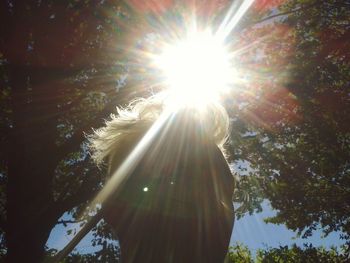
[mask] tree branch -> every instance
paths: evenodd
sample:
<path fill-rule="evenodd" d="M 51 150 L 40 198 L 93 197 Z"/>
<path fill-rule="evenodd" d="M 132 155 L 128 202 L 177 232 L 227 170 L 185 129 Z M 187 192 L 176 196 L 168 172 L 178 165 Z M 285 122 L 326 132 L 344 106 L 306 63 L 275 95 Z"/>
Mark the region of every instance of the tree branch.
<path fill-rule="evenodd" d="M 82 204 L 87 201 L 91 200 L 97 193 L 97 191 L 91 191 L 91 189 L 87 189 L 83 190 L 82 188 L 84 188 L 84 184 L 83 184 L 78 192 L 72 196 L 57 204 L 57 207 L 60 212 L 60 214 L 62 214 L 75 207 Z"/>
<path fill-rule="evenodd" d="M 63 224 L 65 227 L 67 224 L 78 223 L 82 222 L 85 220 L 83 219 L 79 220 L 60 220 L 55 224 Z"/>
<path fill-rule="evenodd" d="M 56 203 L 56 206 L 60 213 L 61 214 L 77 206 L 93 199 L 98 192 L 99 190 L 98 188 L 94 189 L 93 188 L 92 186 L 97 184 L 95 182 L 91 182 L 89 179 L 93 178 L 93 174 L 97 173 L 96 172 L 96 169 L 89 169 L 88 173 L 84 175 L 84 179 L 85 179 L 77 191 L 70 196 L 62 200 L 58 200 Z M 80 164 L 80 169 L 79 169 L 82 173 L 82 170 L 87 166 L 83 165 L 88 161 L 84 161 L 84 162 Z M 78 172 L 73 173 L 77 175 Z"/>
<path fill-rule="evenodd" d="M 277 17 L 283 16 L 297 12 L 301 10 L 306 10 L 313 7 L 317 5 L 317 2 L 314 3 L 306 6 L 303 6 L 292 10 L 276 14 L 266 17 L 260 20 L 254 22 L 254 24 L 258 24 Z"/>
<path fill-rule="evenodd" d="M 101 127 L 104 123 L 104 118 L 110 115 L 114 111 L 116 106 L 128 100 L 128 97 L 134 97 L 136 94 L 141 97 L 147 94 L 141 94 L 138 90 L 138 94 L 135 90 L 128 88 L 129 95 L 126 95 L 121 93 L 115 98 L 109 101 L 106 105 L 103 110 L 98 113 L 93 119 L 84 124 L 75 131 L 71 138 L 67 140 L 67 142 L 62 145 L 58 147 L 57 153 L 55 155 L 55 159 L 57 163 L 63 159 L 66 155 L 78 149 L 82 142 L 86 139 L 84 135 L 85 132 L 89 132 L 94 127 Z M 130 87 L 132 87 L 132 83 L 129 83 Z M 126 87 L 122 88 L 125 89 Z"/>
<path fill-rule="evenodd" d="M 66 155 L 78 149 L 78 148 L 85 139 L 84 133 L 91 130 L 92 127 L 100 126 L 103 124 L 104 120 L 103 118 L 107 116 L 112 111 L 112 107 L 116 106 L 116 102 L 114 101 L 110 101 L 100 113 L 93 119 L 77 129 L 72 136 L 67 142 L 59 147 L 55 155 L 55 158 L 57 163 L 63 159 Z"/>

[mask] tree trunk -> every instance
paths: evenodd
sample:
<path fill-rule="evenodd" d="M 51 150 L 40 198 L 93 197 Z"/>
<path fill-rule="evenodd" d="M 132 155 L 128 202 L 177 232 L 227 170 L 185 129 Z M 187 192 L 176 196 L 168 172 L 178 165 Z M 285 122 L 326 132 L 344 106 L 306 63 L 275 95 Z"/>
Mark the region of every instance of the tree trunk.
<path fill-rule="evenodd" d="M 47 120 L 41 116 L 36 100 L 28 88 L 28 80 L 32 77 L 27 69 L 23 68 L 13 68 L 11 73 L 12 95 L 13 126 L 10 132 L 10 145 L 8 151 L 9 158 L 8 165 L 7 210 L 7 217 L 6 236 L 8 252 L 7 257 L 7 262 L 39 262 L 44 255 L 46 242 L 51 230 L 54 226 L 58 217 L 53 208 L 54 203 L 52 197 L 52 181 L 55 165 L 51 160 L 50 154 L 54 152 L 53 148 L 54 142 L 52 139 L 51 128 L 48 124 Z M 44 136 L 43 131 L 49 133 Z"/>
<path fill-rule="evenodd" d="M 47 174 L 38 175 L 29 170 L 25 172 L 23 168 L 28 166 L 24 164 L 20 157 L 11 159 L 12 165 L 9 166 L 8 193 L 7 220 L 7 245 L 8 251 L 7 258 L 7 262 L 40 262 L 45 252 L 45 244 L 49 236 L 51 230 L 55 225 L 57 217 L 52 211 L 53 203 L 45 188 L 49 188 L 45 182 L 41 182 L 39 178 L 43 178 Z"/>

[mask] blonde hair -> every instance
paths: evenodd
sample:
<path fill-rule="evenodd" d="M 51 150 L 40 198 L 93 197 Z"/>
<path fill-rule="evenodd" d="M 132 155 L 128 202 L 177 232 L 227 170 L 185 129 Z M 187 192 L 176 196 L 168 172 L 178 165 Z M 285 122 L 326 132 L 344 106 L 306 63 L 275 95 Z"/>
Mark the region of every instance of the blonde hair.
<path fill-rule="evenodd" d="M 117 107 L 117 115 L 111 114 L 110 120 L 106 121 L 105 126 L 94 131 L 94 134 L 88 137 L 90 150 L 92 158 L 98 165 L 102 164 L 104 160 L 108 159 L 109 167 L 111 162 L 120 164 L 130 151 L 159 117 L 166 108 L 166 104 L 164 97 L 155 95 L 148 98 L 142 98 L 134 100 L 126 108 Z M 200 126 L 204 131 L 209 140 L 213 140 L 223 152 L 223 146 L 228 137 L 229 125 L 229 118 L 227 113 L 223 106 L 218 103 L 208 103 L 203 109 L 199 109 L 190 107 L 186 108 L 186 113 L 194 113 L 190 115 L 200 122 Z"/>

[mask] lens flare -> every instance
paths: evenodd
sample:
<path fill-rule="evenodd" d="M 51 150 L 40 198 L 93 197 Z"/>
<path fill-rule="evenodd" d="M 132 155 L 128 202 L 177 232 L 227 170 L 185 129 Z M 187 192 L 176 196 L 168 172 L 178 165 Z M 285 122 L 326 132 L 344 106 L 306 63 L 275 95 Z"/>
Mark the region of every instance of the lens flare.
<path fill-rule="evenodd" d="M 186 38 L 172 44 L 165 44 L 160 55 L 155 57 L 154 61 L 156 66 L 163 72 L 166 86 L 168 87 L 171 101 L 178 104 L 202 105 L 210 100 L 216 100 L 220 94 L 226 90 L 232 81 L 234 73 L 230 56 L 225 46 L 208 30 L 201 32 L 196 31 L 188 33 Z"/>

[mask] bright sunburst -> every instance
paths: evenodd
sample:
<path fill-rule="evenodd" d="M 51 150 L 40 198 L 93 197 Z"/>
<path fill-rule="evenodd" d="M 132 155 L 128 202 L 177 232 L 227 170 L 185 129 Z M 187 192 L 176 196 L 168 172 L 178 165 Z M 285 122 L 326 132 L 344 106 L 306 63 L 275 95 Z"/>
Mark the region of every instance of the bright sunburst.
<path fill-rule="evenodd" d="M 167 89 L 172 106 L 178 107 L 183 105 L 200 106 L 205 106 L 208 102 L 215 101 L 230 87 L 239 80 L 237 70 L 234 66 L 233 57 L 230 55 L 228 46 L 225 45 L 226 38 L 235 27 L 245 13 L 255 0 L 242 0 L 241 5 L 237 8 L 233 4 L 220 25 L 214 33 L 209 29 L 202 31 L 198 30 L 195 15 L 192 19 L 190 29 L 182 38 L 172 41 L 163 43 L 160 54 L 153 56 L 153 65 L 160 69 L 165 79 L 165 85 Z"/>
<path fill-rule="evenodd" d="M 154 60 L 155 65 L 164 73 L 165 79 L 165 83 L 169 90 L 172 103 L 182 104 L 201 105 L 218 98 L 219 94 L 225 91 L 232 81 L 234 77 L 234 72 L 228 51 L 224 44 L 208 30 L 202 32 L 194 30 L 187 34 L 187 37 L 174 43 L 165 44 L 160 55 L 156 56 Z"/>

